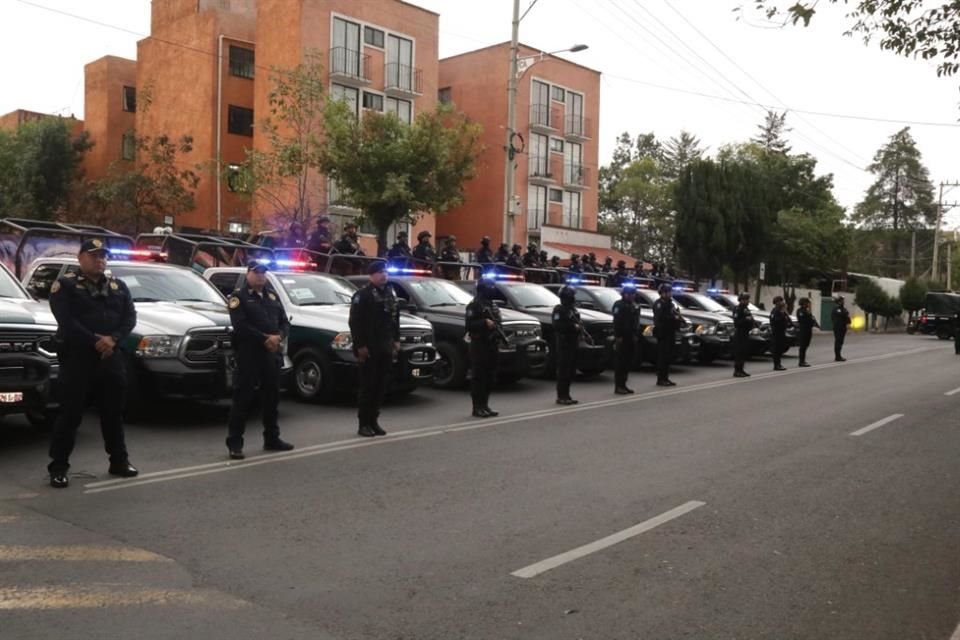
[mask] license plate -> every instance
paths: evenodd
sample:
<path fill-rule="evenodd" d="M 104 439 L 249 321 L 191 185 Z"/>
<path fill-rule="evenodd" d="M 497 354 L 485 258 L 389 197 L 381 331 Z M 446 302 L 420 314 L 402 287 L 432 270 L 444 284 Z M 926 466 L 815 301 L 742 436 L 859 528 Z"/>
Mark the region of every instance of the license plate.
<path fill-rule="evenodd" d="M 412 369 L 412 376 L 415 377 L 419 377 L 420 375 L 420 369 L 418 368 L 414 368 L 416 369 Z"/>
<path fill-rule="evenodd" d="M 23 401 L 23 392 L 5 392 L 0 394 L 0 403 L 17 403 Z"/>

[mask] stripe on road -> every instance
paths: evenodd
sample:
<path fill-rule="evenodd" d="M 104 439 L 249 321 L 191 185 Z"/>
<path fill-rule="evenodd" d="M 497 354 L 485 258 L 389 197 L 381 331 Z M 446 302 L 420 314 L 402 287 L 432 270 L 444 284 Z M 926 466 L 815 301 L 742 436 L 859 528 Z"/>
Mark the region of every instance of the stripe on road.
<path fill-rule="evenodd" d="M 4 524 L 17 521 L 20 517 L 16 515 L 0 515 L 0 524 Z"/>
<path fill-rule="evenodd" d="M 109 562 L 171 562 L 169 558 L 141 549 L 126 547 L 121 547 L 90 545 L 67 545 L 45 546 L 10 545 L 0 545 L 0 562 L 33 561 L 86 561 Z"/>
<path fill-rule="evenodd" d="M 855 437 L 860 436 L 904 417 L 904 414 L 894 414 L 885 418 L 853 432 L 849 435 Z"/>
<path fill-rule="evenodd" d="M 960 388 L 956 388 L 956 389 L 944 393 L 945 396 L 952 396 L 957 394 L 960 393 Z"/>
<path fill-rule="evenodd" d="M 596 541 L 520 569 L 511 573 L 515 577 L 529 579 L 565 564 L 610 547 L 653 529 L 707 504 L 699 501 L 691 501 L 648 520 Z"/>
<path fill-rule="evenodd" d="M 102 608 L 107 607 L 152 605 L 157 606 L 181 605 L 194 606 L 201 605 L 235 609 L 246 606 L 245 602 L 212 591 L 152 588 L 147 588 L 120 584 L 94 585 L 76 584 L 64 586 L 0 588 L 0 610 L 50 610 Z"/>

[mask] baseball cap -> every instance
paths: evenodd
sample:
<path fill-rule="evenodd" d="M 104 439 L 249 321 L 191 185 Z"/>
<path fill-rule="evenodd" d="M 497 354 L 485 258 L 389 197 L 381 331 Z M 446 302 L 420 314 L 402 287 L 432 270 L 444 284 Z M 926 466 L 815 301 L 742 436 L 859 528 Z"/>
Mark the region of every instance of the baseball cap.
<path fill-rule="evenodd" d="M 268 266 L 266 263 L 256 260 L 252 260 L 248 262 L 247 269 L 248 272 L 252 271 L 264 273 L 268 270 Z"/>
<path fill-rule="evenodd" d="M 367 273 L 371 275 L 377 273 L 385 271 L 387 266 L 385 261 L 379 260 L 371 263 L 367 268 Z"/>
<path fill-rule="evenodd" d="M 87 239 L 81 244 L 80 253 L 96 253 L 100 252 L 107 253 L 108 249 L 104 242 L 98 238 L 91 239 Z"/>

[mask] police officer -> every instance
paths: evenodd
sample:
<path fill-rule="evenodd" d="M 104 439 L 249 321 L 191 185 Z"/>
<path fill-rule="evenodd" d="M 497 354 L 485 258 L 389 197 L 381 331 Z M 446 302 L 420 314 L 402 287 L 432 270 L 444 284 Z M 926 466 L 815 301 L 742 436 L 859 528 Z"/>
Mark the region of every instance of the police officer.
<path fill-rule="evenodd" d="M 427 262 L 436 262 L 437 256 L 431 243 L 432 234 L 428 231 L 424 230 L 417 235 L 418 244 L 413 251 L 413 257 L 419 260 Z"/>
<path fill-rule="evenodd" d="M 613 264 L 612 257 L 607 256 L 604 261 L 603 265 L 601 269 L 601 273 L 608 274 L 613 271 Z"/>
<path fill-rule="evenodd" d="M 494 257 L 494 262 L 499 263 L 506 263 L 509 257 L 510 253 L 509 246 L 505 243 L 501 243 Z"/>
<path fill-rule="evenodd" d="M 359 437 L 371 437 L 386 434 L 385 430 L 377 423 L 385 391 L 387 375 L 400 349 L 399 313 L 397 300 L 392 289 L 386 286 L 387 281 L 386 264 L 378 260 L 368 267 L 369 283 L 353 296 L 349 319 L 349 325 L 353 341 L 353 351 L 360 364 L 358 404 Z"/>
<path fill-rule="evenodd" d="M 484 236 L 481 241 L 481 248 L 476 252 L 475 259 L 478 264 L 489 264 L 494 262 L 494 255 L 490 247 L 491 240 L 489 236 Z"/>
<path fill-rule="evenodd" d="M 624 260 L 618 260 L 616 269 L 609 278 L 609 286 L 616 288 L 621 286 L 630 281 L 631 277 L 626 268 L 626 264 Z"/>
<path fill-rule="evenodd" d="M 393 259 L 403 259 L 410 258 L 412 255 L 408 242 L 408 233 L 405 231 L 400 231 L 397 235 L 396 241 L 388 252 L 388 258 Z"/>
<path fill-rule="evenodd" d="M 511 253 L 507 256 L 506 264 L 512 267 L 519 268 L 523 268 L 523 260 L 521 252 L 522 250 L 522 246 L 518 244 L 514 244 L 511 249 Z"/>
<path fill-rule="evenodd" d="M 590 253 L 582 259 L 582 271 L 585 273 L 597 273 L 596 257 L 594 253 Z"/>
<path fill-rule="evenodd" d="M 523 267 L 538 268 L 542 266 L 540 259 L 540 255 L 537 244 L 530 242 L 527 247 L 527 251 L 523 256 Z"/>
<path fill-rule="evenodd" d="M 798 300 L 799 306 L 797 313 L 798 326 L 799 367 L 809 367 L 811 366 L 806 359 L 807 350 L 812 340 L 812 332 L 814 327 L 819 329 L 820 327 L 811 310 L 811 303 L 809 299 L 804 297 Z"/>
<path fill-rule="evenodd" d="M 642 260 L 636 260 L 633 270 L 636 277 L 642 277 L 645 275 L 644 264 Z"/>
<path fill-rule="evenodd" d="M 953 331 L 954 339 L 955 355 L 960 355 L 960 311 L 957 311 L 954 316 L 953 321 Z"/>
<path fill-rule="evenodd" d="M 662 284 L 659 288 L 660 298 L 653 304 L 654 324 L 654 334 L 657 339 L 657 386 L 671 387 L 676 385 L 669 377 L 669 373 L 676 333 L 683 323 L 676 305 L 672 299 L 672 287 L 668 284 Z"/>
<path fill-rule="evenodd" d="M 489 398 L 496 376 L 499 344 L 502 340 L 502 321 L 500 311 L 494 302 L 496 290 L 494 283 L 482 277 L 477 284 L 475 297 L 467 306 L 465 316 L 466 329 L 470 338 L 469 350 L 471 367 L 471 395 L 473 407 L 472 416 L 482 418 L 494 417 L 500 414 L 489 407 Z"/>
<path fill-rule="evenodd" d="M 584 269 L 580 261 L 580 254 L 572 254 L 571 256 L 570 263 L 568 269 L 570 273 L 583 273 Z"/>
<path fill-rule="evenodd" d="M 749 334 L 756 326 L 756 322 L 749 307 L 750 294 L 744 291 L 738 295 L 739 305 L 733 310 L 733 317 L 735 332 L 734 345 L 734 354 L 735 366 L 734 377 L 742 378 L 751 376 L 745 370 L 745 363 L 749 346 Z"/>
<path fill-rule="evenodd" d="M 289 230 L 285 245 L 287 247 L 305 247 L 307 242 L 303 228 L 303 226 L 298 222 L 294 222 L 289 225 Z"/>
<path fill-rule="evenodd" d="M 580 315 L 575 306 L 575 299 L 576 293 L 574 287 L 566 285 L 560 289 L 559 295 L 561 304 L 555 306 L 552 315 L 552 324 L 555 336 L 555 340 L 557 368 L 557 404 L 564 405 L 573 405 L 579 403 L 570 397 L 570 386 L 576 370 L 576 358 L 582 327 Z"/>
<path fill-rule="evenodd" d="M 332 247 L 331 235 L 329 230 L 330 218 L 323 214 L 317 221 L 317 229 L 311 235 L 307 243 L 307 249 L 314 252 L 327 253 Z"/>
<path fill-rule="evenodd" d="M 836 305 L 832 313 L 832 320 L 833 324 L 835 360 L 837 362 L 844 362 L 847 360 L 842 357 L 842 350 L 847 332 L 848 328 L 852 321 L 849 312 L 845 306 L 845 301 L 843 296 L 838 295 L 835 299 Z"/>
<path fill-rule="evenodd" d="M 440 255 L 440 261 L 446 263 L 462 263 L 456 244 L 456 236 L 450 235 L 445 240 L 443 249 Z M 449 266 L 443 265 L 443 275 L 445 279 L 452 280 L 460 280 L 460 268 L 455 266 Z"/>
<path fill-rule="evenodd" d="M 787 369 L 782 366 L 782 356 L 786 349 L 786 333 L 788 328 L 792 326 L 792 322 L 787 312 L 785 299 L 781 296 L 776 296 L 773 300 L 774 307 L 769 316 L 772 333 L 772 353 L 775 371 L 784 371 Z"/>
<path fill-rule="evenodd" d="M 554 269 L 556 269 L 560 267 L 560 257 L 555 255 L 550 258 L 549 262 L 549 266 Z"/>
<path fill-rule="evenodd" d="M 357 225 L 352 222 L 348 222 L 345 226 L 341 239 L 334 245 L 335 250 L 341 254 L 363 256 L 366 255 L 360 247 L 358 240 Z"/>
<path fill-rule="evenodd" d="M 136 325 L 136 313 L 129 290 L 123 282 L 106 275 L 107 249 L 100 239 L 91 239 L 83 242 L 78 255 L 80 270 L 78 274 L 69 273 L 59 279 L 51 286 L 49 304 L 58 323 L 59 387 L 62 396 L 60 413 L 53 430 L 49 452 L 51 459 L 48 468 L 51 487 L 66 488 L 69 484 L 67 471 L 89 391 L 98 392 L 102 436 L 110 460 L 109 474 L 122 477 L 135 477 L 139 472 L 129 461 L 125 441 L 122 419 L 127 383 L 124 355 L 120 346 Z"/>
<path fill-rule="evenodd" d="M 539 255 L 539 262 L 542 267 L 547 267 L 549 262 L 549 256 L 547 250 L 540 250 Z"/>
<path fill-rule="evenodd" d="M 233 400 L 228 421 L 228 435 L 226 442 L 230 459 L 243 460 L 244 435 L 247 417 L 258 393 L 262 412 L 264 451 L 288 451 L 294 449 L 293 445 L 281 439 L 278 421 L 278 409 L 280 390 L 280 373 L 283 361 L 282 342 L 289 333 L 289 321 L 276 293 L 267 286 L 266 265 L 253 260 L 248 265 L 245 284 L 233 292 L 228 303 L 234 335 L 234 345 L 237 361 L 237 377 L 234 385 Z"/>
<path fill-rule="evenodd" d="M 627 385 L 628 376 L 635 357 L 635 348 L 639 325 L 639 309 L 635 301 L 635 286 L 631 283 L 626 283 L 621 290 L 621 299 L 615 302 L 612 309 L 615 341 L 615 394 L 622 395 L 635 393 Z"/>

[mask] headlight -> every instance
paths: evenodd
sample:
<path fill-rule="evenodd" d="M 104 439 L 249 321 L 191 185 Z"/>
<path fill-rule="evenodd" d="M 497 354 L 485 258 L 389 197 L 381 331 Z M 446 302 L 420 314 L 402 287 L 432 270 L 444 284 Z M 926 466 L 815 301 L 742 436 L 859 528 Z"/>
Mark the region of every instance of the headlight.
<path fill-rule="evenodd" d="M 352 335 L 348 332 L 344 332 L 338 334 L 335 336 L 331 345 L 333 349 L 343 351 L 350 351 L 353 347 L 353 342 Z"/>
<path fill-rule="evenodd" d="M 718 331 L 717 325 L 712 325 L 708 326 L 702 325 L 697 328 L 696 335 L 708 335 L 706 336 L 717 335 Z"/>
<path fill-rule="evenodd" d="M 137 346 L 136 355 L 140 357 L 151 358 L 172 358 L 176 357 L 182 340 L 181 336 L 154 335 L 156 336 L 143 336 Z"/>
<path fill-rule="evenodd" d="M 648 325 L 643 331 L 643 335 L 647 337 L 652 337 L 653 335 L 654 326 L 652 325 Z"/>

